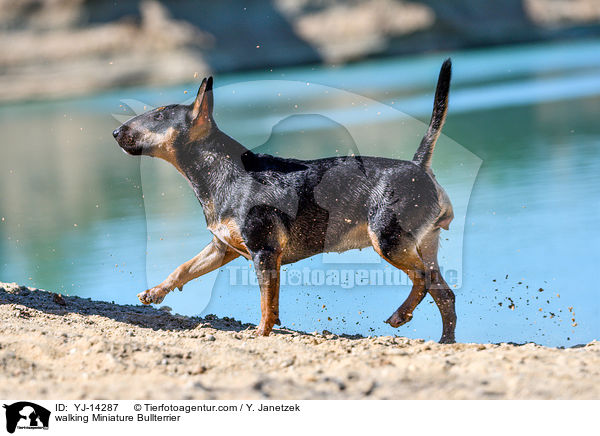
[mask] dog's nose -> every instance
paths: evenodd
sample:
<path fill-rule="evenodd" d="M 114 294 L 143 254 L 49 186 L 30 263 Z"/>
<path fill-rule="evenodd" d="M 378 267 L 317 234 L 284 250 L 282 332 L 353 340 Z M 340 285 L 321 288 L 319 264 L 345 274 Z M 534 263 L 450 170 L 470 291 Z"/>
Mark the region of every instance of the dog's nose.
<path fill-rule="evenodd" d="M 120 128 L 115 129 L 112 133 L 114 138 L 118 138 L 116 137 L 118 136 L 120 132 Z"/>

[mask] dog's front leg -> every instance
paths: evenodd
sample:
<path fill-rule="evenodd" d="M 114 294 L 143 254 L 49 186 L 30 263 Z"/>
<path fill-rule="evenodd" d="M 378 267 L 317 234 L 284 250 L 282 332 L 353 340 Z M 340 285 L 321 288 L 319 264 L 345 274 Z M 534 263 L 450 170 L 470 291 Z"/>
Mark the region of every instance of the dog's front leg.
<path fill-rule="evenodd" d="M 186 283 L 200 276 L 210 272 L 224 265 L 239 256 L 239 254 L 217 239 L 215 237 L 198 255 L 183 264 L 173 271 L 162 283 L 139 294 L 138 297 L 143 304 L 160 303 L 168 293 L 177 288 L 182 289 Z"/>
<path fill-rule="evenodd" d="M 262 250 L 252 255 L 261 292 L 261 320 L 257 330 L 257 335 L 262 336 L 268 336 L 275 324 L 280 324 L 279 315 L 279 292 L 280 276 L 281 252 L 274 250 Z"/>

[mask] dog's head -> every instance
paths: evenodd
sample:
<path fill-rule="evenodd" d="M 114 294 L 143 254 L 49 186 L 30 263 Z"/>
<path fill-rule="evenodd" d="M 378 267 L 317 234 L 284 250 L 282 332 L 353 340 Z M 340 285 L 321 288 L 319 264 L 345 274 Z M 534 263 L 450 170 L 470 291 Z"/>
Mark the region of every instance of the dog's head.
<path fill-rule="evenodd" d="M 213 107 L 213 100 L 212 77 L 203 80 L 195 100 L 191 105 L 169 105 L 152 110 L 131 119 L 112 132 L 113 136 L 124 151 L 132 155 L 144 155 L 162 158 L 172 163 L 176 163 L 175 156 L 178 148 L 191 143 L 202 143 L 217 128 L 212 115 Z"/>

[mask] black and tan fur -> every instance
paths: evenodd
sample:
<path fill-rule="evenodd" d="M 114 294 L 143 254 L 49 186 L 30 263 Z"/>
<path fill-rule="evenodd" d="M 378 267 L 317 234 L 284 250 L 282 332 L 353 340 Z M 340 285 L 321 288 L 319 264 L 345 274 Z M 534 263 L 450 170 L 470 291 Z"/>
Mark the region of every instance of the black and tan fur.
<path fill-rule="evenodd" d="M 437 182 L 430 167 L 432 154 L 446 117 L 452 63 L 447 59 L 441 68 L 430 125 L 411 162 L 377 157 L 336 157 L 304 161 L 254 153 L 218 129 L 213 117 L 212 77 L 204 80 L 192 105 L 172 105 L 156 109 L 131 119 L 113 132 L 120 146 L 129 154 L 159 157 L 171 163 L 189 182 L 203 208 L 208 228 L 214 235 L 213 241 L 195 257 L 177 268 L 164 282 L 138 295 L 143 304 L 158 303 L 172 290 L 241 256 L 253 262 L 257 272 L 261 294 L 261 320 L 257 331 L 258 335 L 269 335 L 274 325 L 279 323 L 279 267 L 326 251 L 342 251 L 370 246 L 388 262 L 406 272 L 414 283 L 407 300 L 385 321 L 396 328 L 410 320 L 417 306 L 428 291 L 441 311 L 443 332 L 440 342 L 455 342 L 455 296 L 441 275 L 437 260 L 439 233 L 442 228 L 447 229 L 453 217 L 452 206 L 445 192 Z"/>

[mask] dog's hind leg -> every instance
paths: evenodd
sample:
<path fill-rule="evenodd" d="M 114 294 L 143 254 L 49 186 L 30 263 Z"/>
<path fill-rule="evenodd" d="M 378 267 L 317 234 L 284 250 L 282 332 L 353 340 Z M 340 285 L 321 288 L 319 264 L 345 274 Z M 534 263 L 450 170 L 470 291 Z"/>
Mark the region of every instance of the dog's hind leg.
<path fill-rule="evenodd" d="M 439 309 L 442 318 L 443 328 L 442 336 L 439 343 L 455 343 L 456 316 L 455 305 L 455 295 L 444 279 L 441 273 L 438 265 L 437 256 L 439 241 L 439 228 L 427 234 L 422 240 L 420 250 L 427 268 L 430 284 L 427 289 Z"/>
<path fill-rule="evenodd" d="M 177 288 L 182 289 L 186 283 L 200 276 L 210 272 L 224 265 L 240 255 L 216 238 L 214 238 L 198 255 L 183 264 L 173 271 L 162 283 L 139 294 L 138 297 L 143 304 L 160 303 L 168 293 Z"/>
<path fill-rule="evenodd" d="M 386 235 L 369 229 L 369 236 L 376 252 L 392 265 L 404 271 L 409 277 L 413 283 L 412 288 L 407 298 L 404 302 L 385 322 L 394 327 L 398 327 L 408 322 L 412 319 L 415 308 L 421 303 L 427 292 L 427 276 L 424 264 L 414 242 L 409 235 Z"/>
<path fill-rule="evenodd" d="M 384 258 L 390 263 L 405 272 L 411 280 L 413 284 L 412 288 L 407 298 L 401 305 L 385 322 L 389 324 L 393 327 L 398 327 L 410 321 L 413 317 L 413 313 L 416 308 L 423 300 L 427 292 L 427 275 L 423 268 L 423 264 L 418 257 L 411 255 L 413 262 L 407 263 L 405 257 L 403 260 Z"/>
<path fill-rule="evenodd" d="M 405 272 L 413 282 L 413 286 L 409 295 L 402 305 L 385 321 L 394 327 L 399 327 L 412 319 L 414 310 L 423 299 L 428 291 L 440 311 L 443 325 L 443 331 L 440 343 L 455 343 L 456 314 L 455 309 L 455 295 L 443 278 L 438 266 L 437 257 L 439 234 L 439 229 L 429 232 L 422 237 L 418 249 L 410 235 L 405 234 L 400 230 L 400 235 L 382 232 L 377 233 L 369 228 L 369 235 L 374 249 L 388 262 Z"/>
<path fill-rule="evenodd" d="M 443 278 L 438 268 L 431 271 L 431 285 L 428 290 L 428 291 L 433 298 L 441 314 L 443 326 L 443 332 L 439 343 L 454 343 L 455 341 L 456 316 L 455 307 L 455 295 Z"/>

